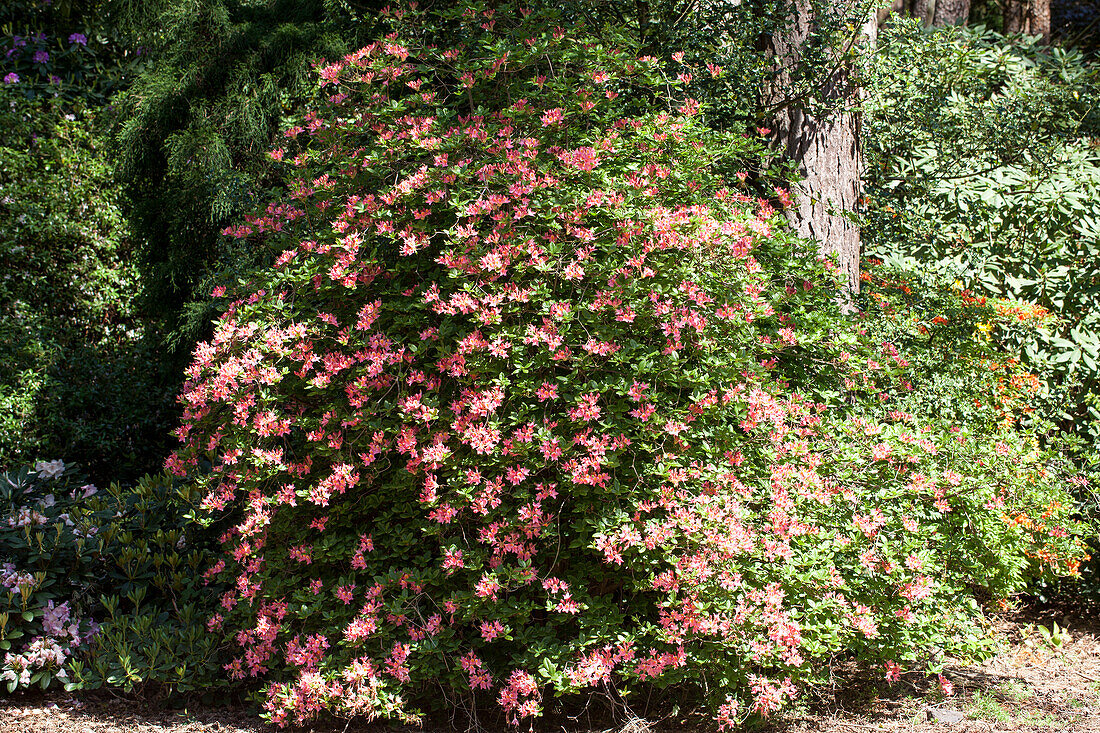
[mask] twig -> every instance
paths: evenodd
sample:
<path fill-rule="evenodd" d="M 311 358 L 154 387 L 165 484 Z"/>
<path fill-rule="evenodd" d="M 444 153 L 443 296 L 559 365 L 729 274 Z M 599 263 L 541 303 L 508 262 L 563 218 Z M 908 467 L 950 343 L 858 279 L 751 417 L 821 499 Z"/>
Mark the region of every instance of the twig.
<path fill-rule="evenodd" d="M 1100 679 L 1075 670 L 1076 674 L 1090 681 L 1096 682 L 1100 682 Z"/>
<path fill-rule="evenodd" d="M 846 722 L 842 722 L 838 721 L 839 725 L 843 726 L 868 730 L 882 731 L 885 729 L 875 726 L 870 726 Z"/>

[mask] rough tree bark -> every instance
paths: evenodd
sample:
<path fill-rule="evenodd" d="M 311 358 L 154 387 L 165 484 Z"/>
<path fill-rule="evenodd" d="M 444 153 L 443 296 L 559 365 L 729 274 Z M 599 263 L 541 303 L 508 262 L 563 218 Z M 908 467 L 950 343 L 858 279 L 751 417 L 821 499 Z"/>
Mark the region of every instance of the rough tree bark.
<path fill-rule="evenodd" d="M 906 12 L 911 3 L 907 0 L 893 0 L 891 5 L 879 7 L 876 12 L 877 18 L 877 23 L 880 28 L 882 27 L 891 14 Z"/>
<path fill-rule="evenodd" d="M 910 14 L 915 18 L 919 19 L 926 25 L 932 25 L 934 18 L 937 4 L 936 0 L 912 0 L 909 9 Z"/>
<path fill-rule="evenodd" d="M 1051 27 L 1050 0 L 1005 0 L 1004 13 L 1005 33 L 1023 33 L 1040 36 L 1045 44 L 1050 40 Z"/>
<path fill-rule="evenodd" d="M 822 81 L 814 80 L 820 86 L 814 90 L 820 112 L 814 111 L 797 98 L 781 108 L 775 121 L 780 142 L 790 160 L 795 162 L 804 179 L 796 189 L 797 203 L 791 214 L 792 223 L 799 235 L 819 241 L 823 252 L 837 257 L 850 296 L 859 292 L 860 234 L 858 226 L 848 215 L 858 208 L 863 167 L 859 136 L 858 86 L 850 63 L 841 62 Z M 770 38 L 771 51 L 780 69 L 773 88 L 772 99 L 783 100 L 796 85 L 792 79 L 793 70 L 799 67 L 807 44 L 811 43 L 816 23 L 812 0 L 793 0 L 793 15 L 787 27 Z M 873 43 L 877 33 L 876 17 L 872 11 L 861 30 L 865 42 Z M 859 8 L 859 0 L 839 0 L 851 9 Z"/>
<path fill-rule="evenodd" d="M 1031 32 L 1032 34 L 1041 36 L 1043 43 L 1049 43 L 1051 38 L 1051 0 L 1033 0 L 1031 7 Z"/>
<path fill-rule="evenodd" d="M 1029 0 L 1006 0 L 1003 7 L 1004 17 L 1004 33 L 1023 33 L 1028 31 Z"/>
<path fill-rule="evenodd" d="M 933 25 L 964 24 L 968 21 L 970 10 L 970 0 L 936 0 L 932 21 Z"/>
<path fill-rule="evenodd" d="M 891 9 L 899 11 L 907 10 L 912 16 L 920 19 L 927 25 L 965 24 L 969 18 L 971 0 L 900 0 L 899 2 L 895 2 Z"/>

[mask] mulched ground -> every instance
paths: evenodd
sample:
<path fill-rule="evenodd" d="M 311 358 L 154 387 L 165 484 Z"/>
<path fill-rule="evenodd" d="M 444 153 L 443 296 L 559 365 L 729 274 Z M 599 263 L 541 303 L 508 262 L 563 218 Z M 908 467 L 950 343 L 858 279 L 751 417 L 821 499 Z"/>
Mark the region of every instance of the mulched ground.
<path fill-rule="evenodd" d="M 1034 733 L 1054 731 L 1077 733 L 1100 733 L 1100 614 L 1086 609 L 1036 611 L 1032 609 L 1000 622 L 998 631 L 1003 641 L 1000 654 L 979 668 L 949 668 L 945 673 L 955 687 L 954 695 L 945 699 L 932 680 L 904 680 L 893 687 L 873 681 L 858 685 L 847 684 L 814 701 L 814 710 L 793 716 L 769 729 L 769 733 L 858 733 L 869 730 L 893 733 Z M 1052 631 L 1054 624 L 1065 631 L 1048 638 L 1037 626 Z"/>
<path fill-rule="evenodd" d="M 1080 610 L 1028 611 L 1000 622 L 999 631 L 1004 641 L 1000 654 L 980 668 L 951 668 L 947 672 L 955 687 L 955 694 L 945 699 L 931 680 L 903 678 L 897 685 L 838 673 L 835 688 L 821 692 L 802 708 L 769 725 L 765 733 L 862 733 L 867 730 L 888 733 L 1035 733 L 1057 731 L 1072 733 L 1100 733 L 1100 614 Z M 0 699 L 0 733 L 271 733 L 272 729 L 259 722 L 247 708 L 209 704 L 180 710 L 108 697 L 75 697 L 69 694 Z M 338 723 L 303 729 L 301 733 L 372 733 L 421 731 L 376 725 Z M 644 733 L 648 730 L 678 730 L 637 721 L 619 729 L 624 733 Z M 1044 635 L 1037 627 L 1051 630 L 1056 622 L 1064 634 Z"/>

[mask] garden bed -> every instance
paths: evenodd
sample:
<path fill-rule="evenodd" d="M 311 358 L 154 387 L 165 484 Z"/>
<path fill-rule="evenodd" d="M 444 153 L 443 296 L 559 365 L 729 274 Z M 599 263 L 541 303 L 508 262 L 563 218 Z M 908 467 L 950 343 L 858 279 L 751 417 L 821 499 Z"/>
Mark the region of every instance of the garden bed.
<path fill-rule="evenodd" d="M 1087 613 L 1029 611 L 1001 622 L 998 630 L 1004 641 L 1002 651 L 987 664 L 975 668 L 951 667 L 946 674 L 955 687 L 953 696 L 945 699 L 933 681 L 906 678 L 892 687 L 872 679 L 848 676 L 838 669 L 835 687 L 806 702 L 804 709 L 773 722 L 766 733 L 859 733 L 864 730 L 891 733 L 1030 733 L 1053 731 L 1100 733 L 1100 624 Z M 270 730 L 243 707 L 195 706 L 173 709 L 108 697 L 81 698 L 57 694 L 0 700 L 0 733 L 251 733 Z M 391 726 L 341 723 L 305 728 L 316 733 L 378 733 L 396 730 Z M 964 719 L 954 722 L 932 719 L 938 711 L 943 719 L 960 712 Z M 1044 634 L 1039 627 L 1052 631 L 1055 623 L 1062 633 Z"/>
<path fill-rule="evenodd" d="M 772 727 L 769 733 L 803 733 L 879 731 L 894 733 L 1013 733 L 1059 731 L 1090 733 L 1100 731 L 1100 628 L 1094 612 L 1028 611 L 1000 622 L 998 631 L 1003 641 L 1002 651 L 985 665 L 975 668 L 949 668 L 946 675 L 955 687 L 953 696 L 945 698 L 933 680 L 904 680 L 892 687 L 872 681 L 857 686 L 841 677 L 836 690 L 817 699 L 809 710 Z M 959 712 L 965 717 L 957 722 L 945 722 L 936 718 L 956 718 Z"/>

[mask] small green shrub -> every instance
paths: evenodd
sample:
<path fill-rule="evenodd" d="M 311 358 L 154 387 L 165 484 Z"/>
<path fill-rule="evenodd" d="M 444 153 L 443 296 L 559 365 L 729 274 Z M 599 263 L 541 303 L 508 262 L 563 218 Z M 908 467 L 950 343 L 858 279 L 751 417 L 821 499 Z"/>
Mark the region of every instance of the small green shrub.
<path fill-rule="evenodd" d="M 194 508 L 193 490 L 164 476 L 144 477 L 132 487 L 95 488 L 59 460 L 0 476 L 0 602 L 0 650 L 5 651 L 2 672 L 9 691 L 34 685 L 45 689 L 56 681 L 70 688 L 116 687 L 130 693 L 162 689 L 181 692 L 218 684 L 220 636 L 204 626 L 212 610 L 211 590 L 203 585 L 202 573 L 210 556 L 210 538 L 186 518 Z"/>
<path fill-rule="evenodd" d="M 1037 416 L 1045 412 L 1051 396 L 1048 386 L 992 334 L 1011 332 L 1026 340 L 1033 331 L 1048 326 L 1053 317 L 1047 310 L 1029 304 L 977 295 L 928 272 L 893 268 L 871 259 L 866 261 L 860 298 L 860 319 L 870 340 L 891 343 L 906 356 L 908 389 L 893 396 L 906 411 L 924 415 L 935 415 L 959 425 L 966 424 L 988 431 L 1020 424 L 1030 426 L 1029 432 L 1044 436 L 1048 426 Z"/>
<path fill-rule="evenodd" d="M 205 572 L 213 562 L 214 536 L 191 520 L 200 497 L 195 487 L 162 474 L 142 478 L 131 488 L 113 484 L 88 503 L 91 511 L 105 520 L 97 534 L 98 631 L 82 656 L 71 664 L 73 683 L 86 687 L 115 687 L 138 693 L 162 688 L 181 693 L 224 685 L 221 654 L 226 639 L 206 626 L 214 610 L 219 586 L 211 586 Z"/>

